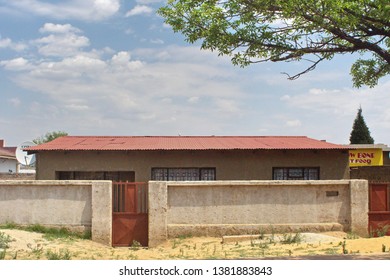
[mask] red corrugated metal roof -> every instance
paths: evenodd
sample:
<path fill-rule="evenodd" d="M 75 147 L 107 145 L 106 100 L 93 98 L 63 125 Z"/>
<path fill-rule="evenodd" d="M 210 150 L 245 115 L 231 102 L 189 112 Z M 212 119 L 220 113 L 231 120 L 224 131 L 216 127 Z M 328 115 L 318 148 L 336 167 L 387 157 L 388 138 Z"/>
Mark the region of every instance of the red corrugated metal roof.
<path fill-rule="evenodd" d="M 103 150 L 107 151 L 114 150 L 121 150 L 125 151 L 132 150 L 249 150 L 294 149 L 340 149 L 344 150 L 348 149 L 347 147 L 309 138 L 304 136 L 121 136 L 64 136 L 47 143 L 31 147 L 25 150 L 30 152 L 49 151 Z"/>

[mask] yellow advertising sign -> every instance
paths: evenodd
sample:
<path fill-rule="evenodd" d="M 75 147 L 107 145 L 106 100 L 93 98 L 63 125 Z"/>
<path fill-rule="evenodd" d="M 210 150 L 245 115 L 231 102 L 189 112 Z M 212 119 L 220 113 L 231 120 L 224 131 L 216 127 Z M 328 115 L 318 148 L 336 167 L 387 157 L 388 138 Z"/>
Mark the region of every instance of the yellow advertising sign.
<path fill-rule="evenodd" d="M 349 153 L 349 166 L 382 166 L 383 164 L 383 156 L 382 149 L 359 149 L 355 150 L 350 150 Z"/>

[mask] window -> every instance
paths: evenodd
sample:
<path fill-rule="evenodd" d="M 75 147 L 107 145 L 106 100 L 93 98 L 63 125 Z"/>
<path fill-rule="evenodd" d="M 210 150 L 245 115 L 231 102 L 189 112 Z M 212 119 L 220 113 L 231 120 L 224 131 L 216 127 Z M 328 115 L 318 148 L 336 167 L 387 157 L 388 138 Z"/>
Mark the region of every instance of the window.
<path fill-rule="evenodd" d="M 59 180 L 104 180 L 119 181 L 123 181 L 134 182 L 135 177 L 135 173 L 131 171 L 56 171 L 56 178 Z"/>
<path fill-rule="evenodd" d="M 292 167 L 288 168 L 273 168 L 273 180 L 319 180 L 319 168 L 315 168 L 311 167 L 299 168 Z"/>
<path fill-rule="evenodd" d="M 215 168 L 152 168 L 152 174 L 151 176 L 152 180 L 161 181 L 205 181 L 216 180 L 216 172 Z"/>

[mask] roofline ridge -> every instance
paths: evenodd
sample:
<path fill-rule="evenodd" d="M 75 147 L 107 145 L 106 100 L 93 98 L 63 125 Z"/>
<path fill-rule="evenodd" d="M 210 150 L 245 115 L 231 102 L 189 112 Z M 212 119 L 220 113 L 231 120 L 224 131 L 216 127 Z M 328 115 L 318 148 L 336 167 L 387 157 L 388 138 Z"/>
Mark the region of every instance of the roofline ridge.
<path fill-rule="evenodd" d="M 103 135 L 69 135 L 65 136 L 58 137 L 60 138 L 116 138 L 215 138 L 270 138 L 307 138 L 314 139 L 307 136 L 301 135 L 245 135 L 115 135 L 111 136 Z M 320 139 L 316 141 L 321 141 Z"/>

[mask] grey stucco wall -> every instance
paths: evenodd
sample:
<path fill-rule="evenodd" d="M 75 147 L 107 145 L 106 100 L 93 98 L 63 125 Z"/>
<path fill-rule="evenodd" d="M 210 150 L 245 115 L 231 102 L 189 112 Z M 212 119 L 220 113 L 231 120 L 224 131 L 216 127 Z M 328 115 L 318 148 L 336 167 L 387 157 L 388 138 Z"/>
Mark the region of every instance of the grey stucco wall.
<path fill-rule="evenodd" d="M 56 180 L 56 171 L 135 171 L 135 182 L 146 182 L 151 180 L 151 169 L 157 167 L 176 168 L 193 167 L 216 168 L 217 180 L 272 180 L 272 173 L 273 167 L 320 167 L 320 180 L 330 180 L 349 179 L 349 173 L 348 152 L 337 150 L 275 150 L 257 151 L 245 150 L 223 151 L 208 151 L 92 151 L 79 151 L 59 152 L 53 151 L 41 152 L 37 153 L 37 180 Z"/>
<path fill-rule="evenodd" d="M 91 219 L 92 229 L 92 239 L 93 241 L 112 246 L 112 181 L 92 181 L 92 215 Z"/>
<path fill-rule="evenodd" d="M 368 166 L 352 167 L 350 170 L 350 175 L 351 179 L 363 179 L 367 180 L 371 182 L 390 182 L 390 167 L 389 165 L 387 166 Z"/>
<path fill-rule="evenodd" d="M 92 234 L 92 240 L 105 244 L 111 245 L 112 225 L 111 196 L 112 190 L 110 181 L 20 181 L 9 180 L 7 181 L 0 181 L 0 224 L 11 222 L 22 225 L 38 224 L 49 226 L 66 227 L 72 230 L 82 231 L 87 230 L 91 230 Z"/>
<path fill-rule="evenodd" d="M 336 230 L 353 231 L 362 235 L 367 235 L 368 221 L 368 185 L 366 180 L 339 180 L 337 181 L 228 181 L 204 182 L 149 182 L 149 205 L 153 207 L 149 213 L 149 246 L 154 246 L 168 238 L 189 234 L 195 236 L 207 235 L 214 236 L 255 233 L 272 228 L 278 231 L 321 231 Z"/>

